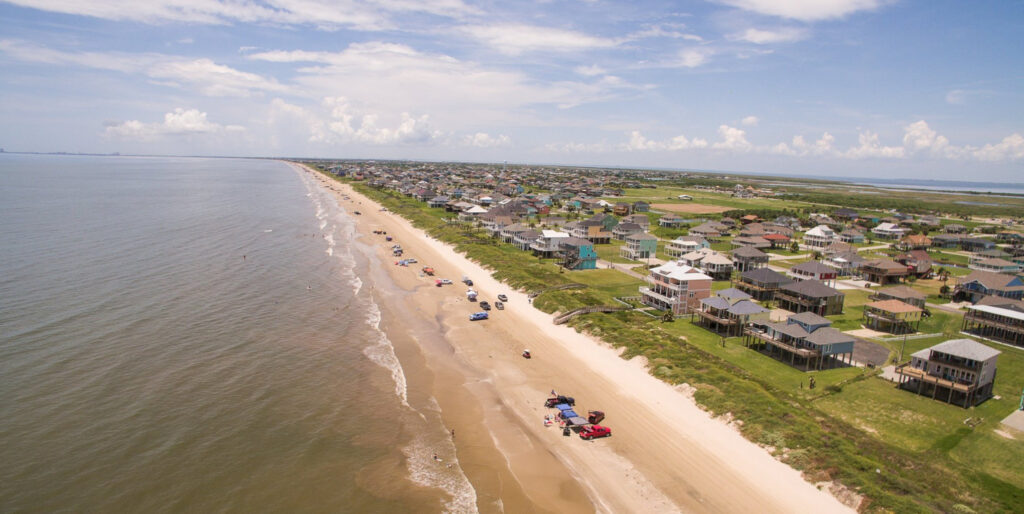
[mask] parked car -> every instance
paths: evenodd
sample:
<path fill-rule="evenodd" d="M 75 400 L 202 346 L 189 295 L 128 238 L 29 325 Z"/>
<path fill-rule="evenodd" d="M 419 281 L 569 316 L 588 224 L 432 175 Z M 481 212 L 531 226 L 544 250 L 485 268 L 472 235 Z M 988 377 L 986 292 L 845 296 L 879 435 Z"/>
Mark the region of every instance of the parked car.
<path fill-rule="evenodd" d="M 449 279 L 440 279 L 439 282 L 443 285 L 450 285 L 454 283 Z"/>
<path fill-rule="evenodd" d="M 503 301 L 501 302 L 506 302 L 508 301 L 508 297 L 504 294 L 498 294 L 497 296 L 498 300 Z"/>
<path fill-rule="evenodd" d="M 589 410 L 587 418 L 588 422 L 595 425 L 599 423 L 605 419 L 605 415 L 603 411 Z"/>
<path fill-rule="evenodd" d="M 579 435 L 582 439 L 587 440 L 603 437 L 610 437 L 612 434 L 610 428 L 600 425 L 587 425 L 580 430 Z"/>
<path fill-rule="evenodd" d="M 545 402 L 545 407 L 551 408 L 559 404 L 566 404 L 571 406 L 575 405 L 575 398 L 562 395 L 557 395 L 557 396 L 548 398 Z"/>
<path fill-rule="evenodd" d="M 470 321 L 484 320 L 488 319 L 488 313 L 486 312 L 477 312 L 472 314 L 469 316 Z"/>
<path fill-rule="evenodd" d="M 463 276 L 462 278 L 462 282 L 468 286 L 472 286 L 473 285 L 473 281 L 466 276 Z"/>
<path fill-rule="evenodd" d="M 490 304 L 486 301 L 482 301 L 480 302 L 479 303 L 480 307 L 486 311 L 492 310 Z"/>
<path fill-rule="evenodd" d="M 417 263 L 418 261 L 417 259 L 413 258 L 408 258 L 405 260 L 409 263 Z"/>
<path fill-rule="evenodd" d="M 498 310 L 504 310 L 504 303 L 501 301 L 496 301 L 494 305 Z"/>

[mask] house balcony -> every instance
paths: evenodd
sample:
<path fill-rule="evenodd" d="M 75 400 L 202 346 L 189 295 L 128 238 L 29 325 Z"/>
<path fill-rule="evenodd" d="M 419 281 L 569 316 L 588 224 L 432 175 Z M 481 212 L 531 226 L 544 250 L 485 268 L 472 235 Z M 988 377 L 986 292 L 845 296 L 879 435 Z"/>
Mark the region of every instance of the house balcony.
<path fill-rule="evenodd" d="M 977 386 L 976 384 L 958 380 L 950 380 L 946 378 L 935 376 L 917 368 L 912 367 L 908 362 L 902 365 L 897 366 L 895 370 L 897 374 L 936 386 L 954 390 L 963 393 L 971 393 Z"/>
<path fill-rule="evenodd" d="M 649 296 L 666 304 L 671 305 L 682 303 L 686 299 L 681 296 L 670 296 L 649 287 L 640 287 L 639 290 L 642 295 Z"/>
<path fill-rule="evenodd" d="M 780 289 L 776 291 L 775 296 L 776 301 L 800 305 L 812 309 L 822 309 L 827 306 L 827 302 L 822 300 L 815 300 L 789 294 Z"/>
<path fill-rule="evenodd" d="M 774 346 L 780 349 L 803 358 L 821 358 L 821 352 L 817 350 L 813 350 L 805 348 L 801 348 L 789 343 L 773 337 L 769 333 L 757 330 L 749 329 L 745 329 L 743 333 L 748 336 Z"/>

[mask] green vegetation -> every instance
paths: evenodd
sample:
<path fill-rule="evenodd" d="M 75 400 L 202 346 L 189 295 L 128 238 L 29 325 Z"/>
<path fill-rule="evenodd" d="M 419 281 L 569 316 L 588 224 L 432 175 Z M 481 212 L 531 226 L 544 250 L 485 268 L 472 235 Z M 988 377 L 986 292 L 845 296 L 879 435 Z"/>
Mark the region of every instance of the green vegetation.
<path fill-rule="evenodd" d="M 783 461 L 805 473 L 811 482 L 835 480 L 865 496 L 864 510 L 883 512 L 955 511 L 966 508 L 978 512 L 1012 512 L 1024 503 L 1024 451 L 1020 442 L 1005 439 L 995 433 L 998 422 L 1014 408 L 1018 385 L 1009 378 L 1024 376 L 1024 351 L 1002 347 L 996 393 L 1004 397 L 967 410 L 897 390 L 889 383 L 876 377 L 873 370 L 846 368 L 804 373 L 743 346 L 741 338 L 723 339 L 681 317 L 670 323 L 634 310 L 614 313 L 580 315 L 569 324 L 624 350 L 624 357 L 646 356 L 652 374 L 670 383 L 692 385 L 696 401 L 715 415 L 729 414 L 742 421 L 740 429 L 746 438 L 769 447 Z M 615 297 L 636 296 L 640 281 L 611 269 L 566 273 L 553 264 L 488 238 L 484 232 L 442 220 L 450 214 L 430 209 L 415 200 L 355 183 L 354 187 L 492 270 L 496 277 L 519 289 L 534 290 L 571 282 L 587 284 L 587 288 L 546 292 L 535 299 L 534 306 L 548 313 L 590 305 L 615 305 Z M 868 292 L 849 291 L 844 314 L 832 318 L 838 327 L 858 323 Z M 653 203 L 672 203 L 661 199 L 683 193 L 681 188 L 627 190 L 628 200 L 644 199 Z M 958 315 L 936 312 L 926 327 L 937 332 L 952 333 L 958 326 Z M 726 196 L 685 190 L 701 203 L 724 202 L 750 207 L 752 201 L 730 199 Z M 949 338 L 907 339 L 905 355 Z M 903 343 L 899 339 L 879 341 L 895 353 Z M 981 419 L 973 428 L 962 421 L 968 417 Z M 811 390 L 806 382 L 812 375 L 819 386 Z M 753 202 L 779 205 L 777 199 Z"/>

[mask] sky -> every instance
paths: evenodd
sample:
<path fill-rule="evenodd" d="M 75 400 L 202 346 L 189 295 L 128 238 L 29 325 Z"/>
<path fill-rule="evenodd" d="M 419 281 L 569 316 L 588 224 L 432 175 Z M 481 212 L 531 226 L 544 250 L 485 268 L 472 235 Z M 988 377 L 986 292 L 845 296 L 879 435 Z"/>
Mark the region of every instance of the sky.
<path fill-rule="evenodd" d="M 617 2 L 602 0 L 487 1 L 457 0 L 0 0 L 0 146 L 6 150 L 179 155 L 272 156 L 557 164 L 714 170 L 842 177 L 920 178 L 1024 182 L 1024 4 L 1018 0 L 970 2 L 938 0 L 739 0 Z"/>

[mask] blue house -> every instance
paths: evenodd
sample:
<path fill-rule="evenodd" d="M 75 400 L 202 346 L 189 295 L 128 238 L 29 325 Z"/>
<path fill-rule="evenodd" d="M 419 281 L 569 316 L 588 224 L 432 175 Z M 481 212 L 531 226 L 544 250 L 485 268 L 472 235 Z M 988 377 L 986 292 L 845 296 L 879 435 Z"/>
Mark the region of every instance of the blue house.
<path fill-rule="evenodd" d="M 567 269 L 576 270 L 596 269 L 596 262 L 598 258 L 593 243 L 586 239 L 575 237 L 569 237 L 559 242 L 562 253 L 562 260 L 560 264 Z"/>

